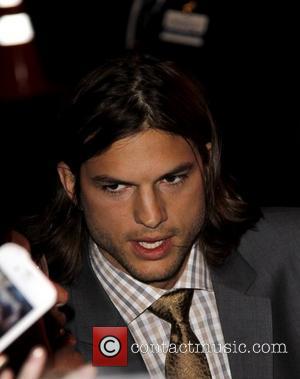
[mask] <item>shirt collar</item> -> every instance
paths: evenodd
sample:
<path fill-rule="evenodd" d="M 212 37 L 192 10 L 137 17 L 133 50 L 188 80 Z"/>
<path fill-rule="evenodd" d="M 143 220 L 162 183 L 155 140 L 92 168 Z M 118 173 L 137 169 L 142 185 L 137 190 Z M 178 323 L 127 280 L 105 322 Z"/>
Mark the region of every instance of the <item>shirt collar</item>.
<path fill-rule="evenodd" d="M 190 253 L 187 264 L 181 276 L 172 289 L 166 290 L 157 288 L 139 281 L 131 276 L 113 266 L 104 256 L 98 248 L 96 244 L 92 243 L 90 251 L 90 258 L 92 267 L 98 279 L 104 288 L 111 300 L 118 310 L 127 324 L 131 322 L 148 308 L 152 304 L 163 295 L 176 289 L 183 288 L 189 288 L 209 291 L 213 291 L 208 267 L 202 253 L 199 248 L 198 244 L 194 244 Z"/>

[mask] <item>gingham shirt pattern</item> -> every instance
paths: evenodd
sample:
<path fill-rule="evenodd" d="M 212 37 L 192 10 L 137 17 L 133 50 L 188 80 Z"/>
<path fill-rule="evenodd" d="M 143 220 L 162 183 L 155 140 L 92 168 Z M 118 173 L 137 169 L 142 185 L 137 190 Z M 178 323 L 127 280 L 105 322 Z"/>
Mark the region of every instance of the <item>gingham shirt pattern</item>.
<path fill-rule="evenodd" d="M 201 343 L 216 348 L 216 353 L 210 352 L 206 354 L 211 373 L 213 379 L 232 379 L 227 354 L 220 351 L 220 346 L 224 345 L 224 339 L 222 331 L 212 284 L 208 267 L 199 249 L 194 245 L 183 273 L 173 288 L 168 291 L 150 286 L 135 279 L 111 265 L 98 250 L 97 246 L 93 244 L 90 251 L 91 264 L 96 275 L 106 292 L 126 323 L 137 345 L 133 347 L 134 352 L 139 348 L 144 361 L 151 378 L 164 378 L 165 352 L 169 343 L 171 327 L 167 321 L 161 319 L 146 309 L 164 294 L 180 288 L 194 288 L 194 294 L 190 311 L 190 323 L 193 331 Z"/>

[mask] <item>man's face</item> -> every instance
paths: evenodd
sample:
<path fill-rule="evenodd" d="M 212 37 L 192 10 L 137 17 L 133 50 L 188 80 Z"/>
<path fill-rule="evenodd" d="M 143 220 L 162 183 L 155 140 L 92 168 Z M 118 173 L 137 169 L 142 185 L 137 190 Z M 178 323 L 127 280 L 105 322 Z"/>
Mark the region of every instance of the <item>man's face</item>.
<path fill-rule="evenodd" d="M 181 137 L 152 129 L 148 129 L 133 136 L 117 141 L 105 152 L 88 160 L 82 165 L 80 174 L 81 204 L 90 234 L 106 258 L 116 267 L 128 273 L 138 280 L 163 288 L 172 287 L 180 275 L 186 263 L 192 245 L 203 224 L 205 210 L 203 165 L 200 157 L 187 141 Z"/>

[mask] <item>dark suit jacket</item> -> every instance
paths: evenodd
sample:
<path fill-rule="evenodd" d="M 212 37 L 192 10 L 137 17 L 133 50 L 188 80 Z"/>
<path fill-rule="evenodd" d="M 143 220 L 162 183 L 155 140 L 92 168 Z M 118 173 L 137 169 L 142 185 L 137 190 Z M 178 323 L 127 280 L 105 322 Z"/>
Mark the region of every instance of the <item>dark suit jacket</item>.
<path fill-rule="evenodd" d="M 232 352 L 228 354 L 232 378 L 239 379 L 300 378 L 300 211 L 296 209 L 274 209 L 265 210 L 265 218 L 258 223 L 255 229 L 247 232 L 242 239 L 238 251 L 233 252 L 225 264 L 217 268 L 211 268 L 212 280 L 225 342 L 229 344 Z M 113 305 L 93 273 L 87 261 L 79 278 L 70 288 L 70 306 L 74 309 L 75 317 L 70 323 L 70 327 L 78 340 L 78 348 L 90 361 L 92 356 L 92 326 L 125 326 L 124 321 Z M 233 348 L 239 344 L 246 344 L 248 350 L 255 344 L 260 344 L 266 352 L 272 343 L 285 343 L 287 353 L 239 353 Z M 123 373 L 146 372 L 142 357 L 137 354 L 129 354 L 129 364 L 126 369 L 122 368 Z M 131 335 L 129 344 L 134 343 Z M 120 368 L 112 368 L 116 371 Z"/>

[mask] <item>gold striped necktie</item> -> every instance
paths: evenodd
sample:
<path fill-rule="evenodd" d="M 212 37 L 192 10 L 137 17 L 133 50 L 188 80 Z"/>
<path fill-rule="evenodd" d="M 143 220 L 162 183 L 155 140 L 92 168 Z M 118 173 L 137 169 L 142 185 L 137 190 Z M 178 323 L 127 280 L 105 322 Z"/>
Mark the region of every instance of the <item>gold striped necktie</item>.
<path fill-rule="evenodd" d="M 150 306 L 149 310 L 157 316 L 171 323 L 170 345 L 166 356 L 165 367 L 165 372 L 166 378 L 191 379 L 207 379 L 211 378 L 211 374 L 205 353 L 203 352 L 199 341 L 192 330 L 189 321 L 189 312 L 194 290 L 188 289 L 180 289 L 163 296 Z"/>

